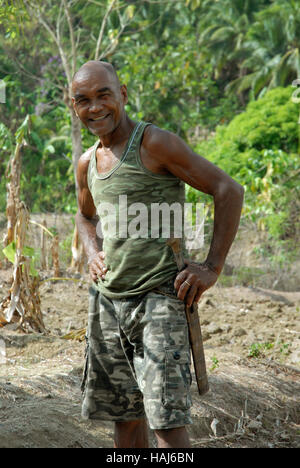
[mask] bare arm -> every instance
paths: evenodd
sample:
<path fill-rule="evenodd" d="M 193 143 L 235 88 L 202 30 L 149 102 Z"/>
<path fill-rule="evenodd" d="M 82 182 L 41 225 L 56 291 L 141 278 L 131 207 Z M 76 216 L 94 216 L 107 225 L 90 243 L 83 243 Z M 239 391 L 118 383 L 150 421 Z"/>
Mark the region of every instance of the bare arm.
<path fill-rule="evenodd" d="M 222 170 L 204 158 L 192 151 L 178 136 L 151 126 L 144 141 L 145 154 L 147 158 L 156 160 L 159 165 L 161 171 L 165 171 L 173 174 L 191 186 L 202 192 L 206 193 L 212 196 L 214 200 L 214 230 L 209 252 L 203 267 L 191 264 L 182 272 L 178 275 L 175 284 L 180 299 L 187 298 L 188 305 L 200 299 L 202 293 L 216 282 L 218 276 L 221 272 L 225 262 L 226 257 L 234 239 L 238 228 L 243 201 L 244 188 Z M 191 288 L 185 281 L 192 284 Z"/>
<path fill-rule="evenodd" d="M 104 278 L 106 271 L 107 271 L 104 262 L 104 253 L 102 250 L 102 240 L 97 235 L 96 228 L 99 221 L 91 194 L 88 187 L 87 178 L 87 174 L 90 157 L 90 150 L 83 154 L 79 160 L 77 168 L 78 194 L 78 210 L 75 219 L 77 227 L 88 261 L 91 278 L 95 281 L 99 278 Z"/>

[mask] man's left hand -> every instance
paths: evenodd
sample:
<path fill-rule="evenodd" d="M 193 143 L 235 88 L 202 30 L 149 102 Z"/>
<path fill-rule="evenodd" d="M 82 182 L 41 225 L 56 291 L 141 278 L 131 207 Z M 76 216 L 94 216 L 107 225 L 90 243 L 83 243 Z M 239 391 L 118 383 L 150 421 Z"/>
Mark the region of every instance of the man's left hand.
<path fill-rule="evenodd" d="M 189 261 L 190 260 L 185 260 L 186 268 L 180 272 L 178 274 L 175 280 L 174 285 L 177 292 L 177 296 L 180 300 L 185 301 L 188 307 L 191 307 L 193 303 L 199 301 L 204 291 L 208 289 L 215 284 L 218 278 L 218 274 L 210 269 L 205 263 L 202 264 Z"/>

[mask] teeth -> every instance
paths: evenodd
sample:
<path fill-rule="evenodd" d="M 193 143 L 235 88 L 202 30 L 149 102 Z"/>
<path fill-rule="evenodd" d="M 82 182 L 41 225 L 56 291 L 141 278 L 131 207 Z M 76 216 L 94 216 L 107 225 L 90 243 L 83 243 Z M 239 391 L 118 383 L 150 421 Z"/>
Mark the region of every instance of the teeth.
<path fill-rule="evenodd" d="M 103 120 L 106 116 L 107 115 L 100 117 L 96 119 L 91 119 L 94 121 L 98 121 Z"/>

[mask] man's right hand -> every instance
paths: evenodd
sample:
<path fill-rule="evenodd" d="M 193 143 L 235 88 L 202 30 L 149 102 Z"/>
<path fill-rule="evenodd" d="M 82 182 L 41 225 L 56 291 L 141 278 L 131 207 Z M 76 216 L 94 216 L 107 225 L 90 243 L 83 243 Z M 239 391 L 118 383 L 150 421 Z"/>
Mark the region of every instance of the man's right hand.
<path fill-rule="evenodd" d="M 96 282 L 100 279 L 104 279 L 107 271 L 107 269 L 104 262 L 105 254 L 103 251 L 100 251 L 91 258 L 90 258 L 88 262 L 90 275 L 93 281 Z"/>

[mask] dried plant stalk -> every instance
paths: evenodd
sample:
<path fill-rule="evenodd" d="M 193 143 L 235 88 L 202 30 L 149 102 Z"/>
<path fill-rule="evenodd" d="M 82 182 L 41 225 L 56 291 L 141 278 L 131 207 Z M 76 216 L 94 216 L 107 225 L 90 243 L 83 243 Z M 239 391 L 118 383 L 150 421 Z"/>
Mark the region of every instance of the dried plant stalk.
<path fill-rule="evenodd" d="M 47 249 L 46 233 L 45 229 L 41 229 L 41 259 L 40 257 L 41 267 L 44 271 L 45 270 L 48 268 Z M 46 220 L 43 220 L 42 226 L 43 225 L 46 229 L 47 227 L 47 225 Z"/>
<path fill-rule="evenodd" d="M 16 148 L 14 154 L 11 158 L 6 171 L 6 176 L 8 180 L 7 187 L 7 203 L 6 207 L 7 225 L 7 232 L 4 238 L 4 247 L 11 243 L 14 239 L 14 233 L 17 217 L 17 206 L 19 202 L 20 194 L 20 185 L 21 157 L 21 153 L 22 143 L 17 143 Z"/>
<path fill-rule="evenodd" d="M 25 240 L 29 218 L 29 214 L 24 203 L 20 202 L 17 207 L 17 220 L 15 228 L 15 235 L 16 249 L 13 274 L 12 285 L 7 297 L 0 303 L 0 323 L 3 327 L 6 323 L 17 322 L 19 327 L 25 332 L 32 330 L 39 332 L 45 332 L 45 327 L 43 321 L 40 305 L 39 286 L 39 281 L 38 277 L 33 277 L 30 273 L 30 259 L 22 254 L 25 243 Z"/>
<path fill-rule="evenodd" d="M 80 240 L 77 228 L 77 226 L 75 226 L 72 243 L 72 256 L 71 269 L 77 273 L 78 273 L 82 274 L 84 265 L 84 261 L 83 246 Z"/>
<path fill-rule="evenodd" d="M 56 235 L 53 237 L 52 244 L 52 249 L 51 247 L 52 253 L 52 260 L 53 264 L 54 276 L 59 277 L 60 273 L 59 258 L 59 239 L 58 235 Z"/>

